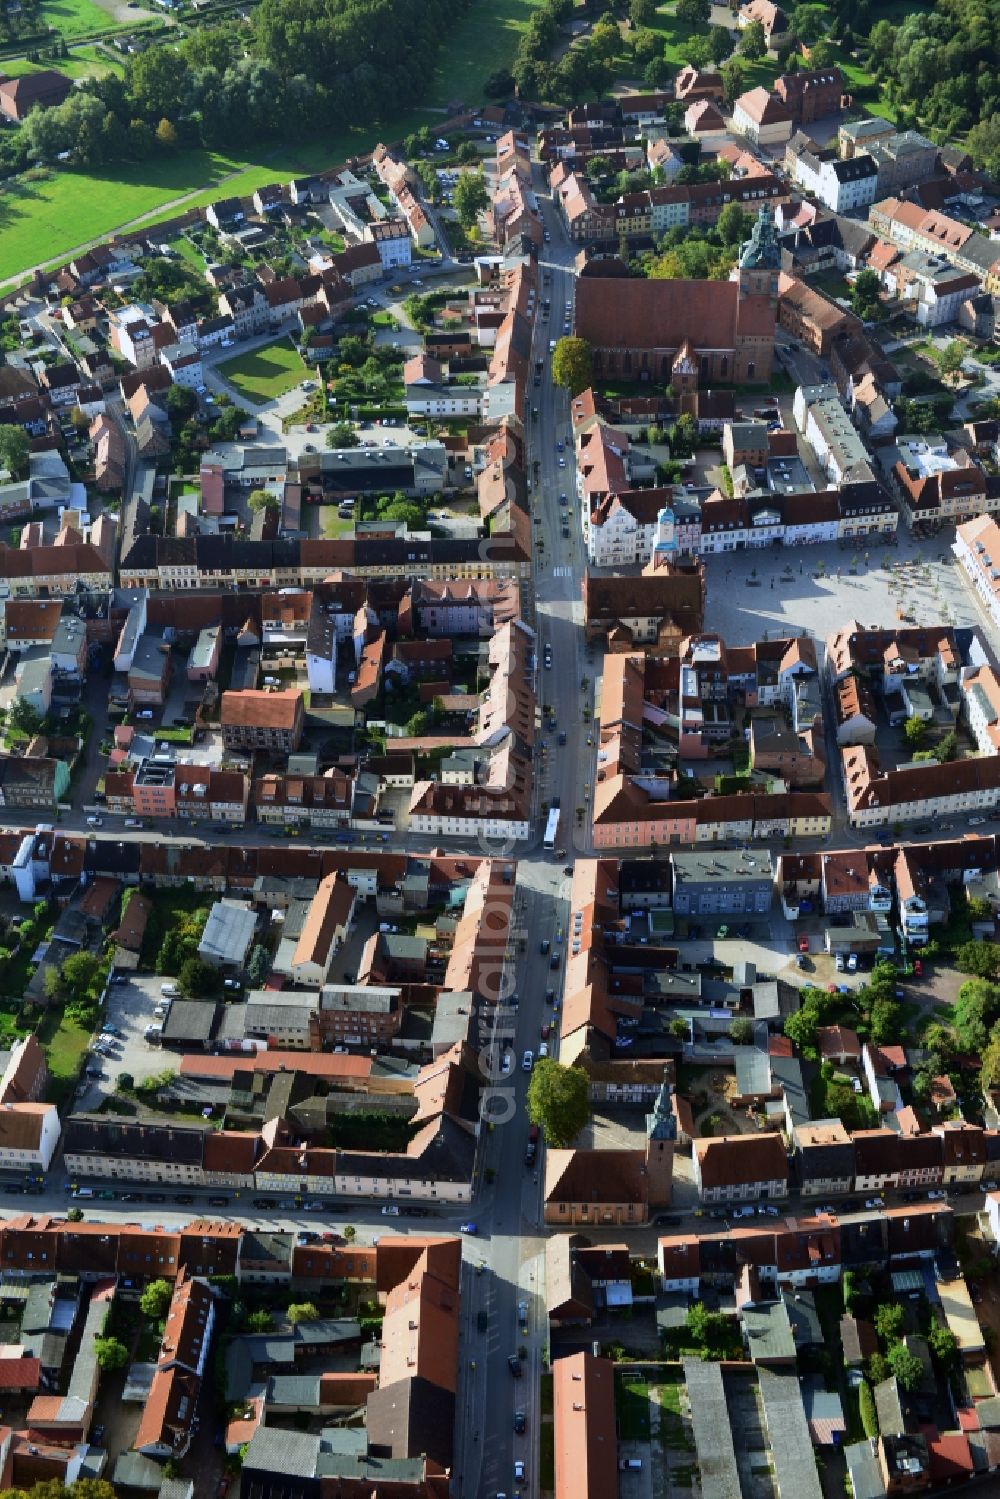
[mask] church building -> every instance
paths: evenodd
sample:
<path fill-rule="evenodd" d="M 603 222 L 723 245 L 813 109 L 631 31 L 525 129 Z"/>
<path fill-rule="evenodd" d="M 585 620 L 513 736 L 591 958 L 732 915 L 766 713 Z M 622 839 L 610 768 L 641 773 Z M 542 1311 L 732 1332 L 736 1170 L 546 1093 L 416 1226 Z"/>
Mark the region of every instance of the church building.
<path fill-rule="evenodd" d="M 671 387 L 680 395 L 722 383 L 767 383 L 772 373 L 780 259 L 778 239 L 770 207 L 763 206 L 729 281 L 665 280 L 623 276 L 620 261 L 593 260 L 577 281 L 576 334 L 591 345 L 595 377 L 646 380 Z"/>

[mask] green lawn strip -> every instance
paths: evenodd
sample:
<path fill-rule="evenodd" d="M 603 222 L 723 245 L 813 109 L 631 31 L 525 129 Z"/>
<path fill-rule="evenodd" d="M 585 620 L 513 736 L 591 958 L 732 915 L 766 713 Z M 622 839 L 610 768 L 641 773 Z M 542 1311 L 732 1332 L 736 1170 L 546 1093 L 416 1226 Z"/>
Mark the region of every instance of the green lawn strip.
<path fill-rule="evenodd" d="M 618 1370 L 615 1379 L 615 1401 L 620 1440 L 648 1440 L 650 1435 L 649 1388 L 647 1381 Z"/>
<path fill-rule="evenodd" d="M 205 273 L 205 259 L 195 244 L 183 233 L 168 242 L 169 247 L 196 270 L 201 276 Z"/>
<path fill-rule="evenodd" d="M 280 339 L 275 343 L 227 361 L 218 367 L 220 374 L 248 399 L 259 402 L 274 399 L 291 389 L 309 372 L 290 340 Z"/>
<path fill-rule="evenodd" d="M 555 1485 L 554 1452 L 554 1426 L 551 1418 L 542 1420 L 539 1432 L 539 1481 L 541 1489 L 546 1490 L 554 1489 Z"/>
<path fill-rule="evenodd" d="M 99 53 L 95 47 L 79 47 L 74 49 L 69 57 L 54 61 L 43 59 L 37 63 L 29 61 L 26 56 L 3 61 L 0 68 L 8 77 L 18 77 L 41 71 L 56 70 L 75 80 L 86 77 L 101 77 L 113 72 L 122 74 L 124 70 L 122 64 L 106 54 Z"/>

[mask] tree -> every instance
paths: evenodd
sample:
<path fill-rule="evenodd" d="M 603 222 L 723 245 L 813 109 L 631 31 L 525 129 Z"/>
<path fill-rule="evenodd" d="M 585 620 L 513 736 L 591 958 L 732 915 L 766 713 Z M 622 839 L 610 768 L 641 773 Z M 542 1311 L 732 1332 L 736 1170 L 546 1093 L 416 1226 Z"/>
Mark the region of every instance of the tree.
<path fill-rule="evenodd" d="M 710 0 L 677 0 L 675 11 L 676 17 L 680 24 L 695 32 L 708 21 L 711 13 L 711 5 Z"/>
<path fill-rule="evenodd" d="M 655 24 L 656 14 L 656 0 L 630 0 L 629 7 L 629 17 L 634 28 L 649 27 Z"/>
<path fill-rule="evenodd" d="M 738 50 L 741 56 L 751 62 L 758 61 L 766 56 L 767 48 L 766 35 L 762 24 L 758 21 L 751 21 L 743 30 L 740 38 Z"/>
<path fill-rule="evenodd" d="M 863 1380 L 859 1388 L 859 1414 L 865 1436 L 871 1438 L 877 1436 L 879 1431 L 877 1412 L 871 1387 L 868 1382 Z"/>
<path fill-rule="evenodd" d="M 174 149 L 178 142 L 178 135 L 176 127 L 168 118 L 162 117 L 155 130 L 155 137 L 158 144 L 167 149 Z"/>
<path fill-rule="evenodd" d="M 573 336 L 560 338 L 552 355 L 551 368 L 553 383 L 568 390 L 571 399 L 592 384 L 592 352 L 589 343 L 581 338 Z"/>
<path fill-rule="evenodd" d="M 273 1328 L 273 1317 L 271 1312 L 265 1309 L 257 1309 L 249 1314 L 246 1325 L 249 1331 L 257 1333 L 267 1333 Z"/>
<path fill-rule="evenodd" d="M 313 1302 L 291 1303 L 287 1309 L 287 1319 L 293 1325 L 315 1321 L 319 1319 L 319 1310 Z"/>
<path fill-rule="evenodd" d="M 474 165 L 479 161 L 480 157 L 479 151 L 475 143 L 471 140 L 466 140 L 460 145 L 456 154 L 459 162 L 464 165 Z"/>
<path fill-rule="evenodd" d="M 360 440 L 355 429 L 351 423 L 345 421 L 341 421 L 333 424 L 328 430 L 326 436 L 326 446 L 330 449 L 348 449 L 358 446 Z"/>
<path fill-rule="evenodd" d="M 731 105 L 744 92 L 745 65 L 739 57 L 732 57 L 721 65 L 719 70 L 723 85 L 725 102 Z"/>
<path fill-rule="evenodd" d="M 672 457 L 677 458 L 689 458 L 694 454 L 698 435 L 697 421 L 691 413 L 683 412 L 669 431 L 669 444 Z"/>
<path fill-rule="evenodd" d="M 748 1016 L 737 1016 L 730 1022 L 729 1033 L 730 1038 L 734 1044 L 742 1046 L 752 1044 L 754 1033 L 753 1021 Z"/>
<path fill-rule="evenodd" d="M 128 1093 L 133 1091 L 135 1086 L 134 1076 L 128 1072 L 122 1072 L 117 1075 L 116 1084 L 116 1090 L 120 1093 Z"/>
<path fill-rule="evenodd" d="M 484 92 L 488 98 L 506 98 L 513 94 L 515 86 L 513 75 L 508 68 L 501 68 L 490 74 L 484 82 Z"/>
<path fill-rule="evenodd" d="M 891 1371 L 885 1356 L 881 1353 L 876 1353 L 868 1359 L 865 1369 L 865 1374 L 870 1384 L 874 1387 L 881 1383 L 890 1376 Z"/>
<path fill-rule="evenodd" d="M 752 224 L 752 217 L 744 211 L 738 203 L 731 202 L 724 205 L 719 214 L 715 230 L 725 245 L 736 246 L 744 242 L 749 235 Z"/>
<path fill-rule="evenodd" d="M 349 1243 L 353 1242 L 356 1237 L 356 1228 L 350 1224 L 344 1225 L 343 1234 L 344 1239 Z"/>
<path fill-rule="evenodd" d="M 92 953 L 84 951 L 73 954 L 65 960 L 62 966 L 62 980 L 67 993 L 74 998 L 81 998 L 87 996 L 99 979 L 101 972 L 100 960 Z"/>
<path fill-rule="evenodd" d="M 791 18 L 791 29 L 800 40 L 808 44 L 815 41 L 826 32 L 830 12 L 825 5 L 804 3 L 794 7 Z"/>
<path fill-rule="evenodd" d="M 960 373 L 966 353 L 964 346 L 958 340 L 952 340 L 940 354 L 938 362 L 941 372 L 945 379 L 953 379 Z"/>
<path fill-rule="evenodd" d="M 805 1005 L 795 1013 L 787 1017 L 784 1026 L 784 1033 L 803 1054 L 815 1053 L 819 1023 L 817 1013 L 812 1006 Z"/>
<path fill-rule="evenodd" d="M 216 993 L 219 988 L 219 972 L 213 965 L 195 955 L 185 959 L 180 968 L 178 975 L 178 981 L 184 993 L 190 997 L 201 997 Z"/>
<path fill-rule="evenodd" d="M 60 971 L 52 965 L 44 970 L 42 980 L 43 991 L 46 998 L 51 1001 L 62 998 L 63 989 Z"/>
<path fill-rule="evenodd" d="M 963 983 L 958 992 L 952 1015 L 953 1024 L 961 1046 L 968 1051 L 981 1056 L 989 1043 L 991 1027 L 1000 1015 L 1000 987 L 982 978 L 973 978 Z"/>
<path fill-rule="evenodd" d="M 949 1373 L 957 1366 L 959 1355 L 957 1340 L 952 1331 L 944 1324 L 936 1323 L 928 1334 L 928 1344 L 933 1355 L 940 1364 L 945 1373 Z"/>
<path fill-rule="evenodd" d="M 16 698 L 8 711 L 8 726 L 25 734 L 32 737 L 40 731 L 43 721 L 42 717 L 34 707 L 23 699 Z"/>
<path fill-rule="evenodd" d="M 171 419 L 171 423 L 175 431 L 193 416 L 197 408 L 197 394 L 188 387 L 173 384 L 167 389 L 165 401 L 167 412 Z"/>
<path fill-rule="evenodd" d="M 1000 969 L 1000 948 L 990 942 L 970 941 L 959 945 L 954 956 L 955 967 L 961 972 L 975 975 L 982 978 L 996 978 Z"/>
<path fill-rule="evenodd" d="M 13 425 L 0 427 L 0 467 L 8 470 L 14 480 L 22 479 L 27 475 L 30 444 L 28 436 L 22 427 Z"/>
<path fill-rule="evenodd" d="M 425 710 L 418 710 L 406 721 L 406 731 L 409 737 L 417 738 L 426 734 L 431 726 L 430 714 Z"/>
<path fill-rule="evenodd" d="M 102 1337 L 96 1339 L 94 1344 L 95 1354 L 99 1366 L 103 1371 L 111 1372 L 121 1369 L 128 1363 L 129 1357 L 128 1349 L 120 1340 L 114 1337 Z"/>
<path fill-rule="evenodd" d="M 590 1117 L 590 1107 L 587 1074 L 580 1068 L 564 1065 L 552 1058 L 542 1058 L 536 1064 L 529 1083 L 527 1095 L 527 1108 L 530 1120 L 542 1128 L 549 1144 L 555 1148 L 565 1148 L 575 1139 Z"/>
<path fill-rule="evenodd" d="M 161 1278 L 150 1282 L 141 1295 L 139 1301 L 140 1309 L 146 1317 L 153 1321 L 157 1321 L 166 1315 L 173 1294 L 171 1284 L 166 1280 Z"/>
<path fill-rule="evenodd" d="M 248 507 L 254 514 L 277 506 L 277 498 L 267 490 L 256 488 L 250 491 L 247 501 Z"/>
<path fill-rule="evenodd" d="M 724 27 L 713 25 L 709 31 L 708 37 L 711 59 L 717 65 L 723 63 L 733 52 L 733 42 L 728 30 Z"/>
<path fill-rule="evenodd" d="M 981 1087 L 984 1094 L 988 1093 L 1000 1085 L 1000 1035 L 995 1031 L 982 1055 L 979 1078 Z"/>
<path fill-rule="evenodd" d="M 852 311 L 864 321 L 873 321 L 881 312 L 881 283 L 876 271 L 866 268 L 857 274 L 851 288 Z"/>
<path fill-rule="evenodd" d="M 880 1000 L 872 1006 L 870 1017 L 870 1037 L 877 1045 L 898 1041 L 902 1031 L 903 1012 L 901 1005 L 893 1000 Z"/>
<path fill-rule="evenodd" d="M 990 116 L 975 123 L 967 134 L 965 144 L 976 165 L 983 169 L 993 178 L 1000 177 L 1000 112 L 994 112 Z"/>
<path fill-rule="evenodd" d="M 66 1216 L 68 1222 L 79 1222 L 83 1220 L 83 1211 L 78 1207 L 73 1207 L 68 1210 Z"/>
<path fill-rule="evenodd" d="M 456 182 L 453 192 L 453 205 L 461 225 L 467 232 L 474 227 L 480 214 L 489 206 L 490 199 L 483 174 L 480 170 L 462 172 Z"/>
<path fill-rule="evenodd" d="M 897 1342 L 887 1354 L 887 1361 L 891 1371 L 904 1391 L 912 1392 L 918 1388 L 923 1377 L 923 1365 L 921 1359 L 902 1342 Z"/>
<path fill-rule="evenodd" d="M 912 748 L 918 748 L 924 744 L 927 734 L 927 726 L 923 720 L 915 716 L 906 719 L 903 728 L 903 735 L 908 745 Z"/>
<path fill-rule="evenodd" d="M 905 1318 L 902 1306 L 897 1303 L 884 1303 L 877 1308 L 874 1319 L 875 1329 L 881 1342 L 885 1345 L 889 1345 L 897 1341 L 902 1334 Z"/>

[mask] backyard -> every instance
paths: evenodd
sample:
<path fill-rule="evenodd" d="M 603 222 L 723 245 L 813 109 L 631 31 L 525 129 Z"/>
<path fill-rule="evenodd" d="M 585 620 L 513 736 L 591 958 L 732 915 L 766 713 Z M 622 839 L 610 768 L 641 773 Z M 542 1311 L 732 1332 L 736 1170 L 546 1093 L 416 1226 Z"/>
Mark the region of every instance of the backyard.
<path fill-rule="evenodd" d="M 80 1064 L 91 1038 L 91 1030 L 68 1018 L 58 1007 L 46 1012 L 39 1024 L 37 1031 L 38 1040 L 44 1047 L 52 1082 L 49 1092 L 49 1101 L 61 1105 L 71 1092 L 79 1072 Z"/>
<path fill-rule="evenodd" d="M 218 373 L 231 383 L 246 400 L 258 403 L 274 400 L 295 386 L 310 372 L 292 342 L 282 338 L 275 343 L 236 357 L 218 366 Z"/>

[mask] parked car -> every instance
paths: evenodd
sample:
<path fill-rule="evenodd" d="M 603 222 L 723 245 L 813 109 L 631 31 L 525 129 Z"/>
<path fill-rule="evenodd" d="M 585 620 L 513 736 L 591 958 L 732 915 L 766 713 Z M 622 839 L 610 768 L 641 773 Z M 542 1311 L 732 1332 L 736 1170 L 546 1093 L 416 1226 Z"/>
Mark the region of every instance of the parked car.
<path fill-rule="evenodd" d="M 477 1232 L 477 1225 L 475 1221 L 468 1221 L 460 1225 L 460 1232 L 466 1235 L 475 1236 Z"/>
<path fill-rule="evenodd" d="M 382 1216 L 399 1216 L 400 1212 L 399 1206 L 392 1204 L 382 1206 L 381 1212 Z"/>
<path fill-rule="evenodd" d="M 508 1367 L 513 1377 L 518 1378 L 522 1377 L 522 1370 L 520 1360 L 516 1354 L 513 1354 L 508 1357 Z"/>

